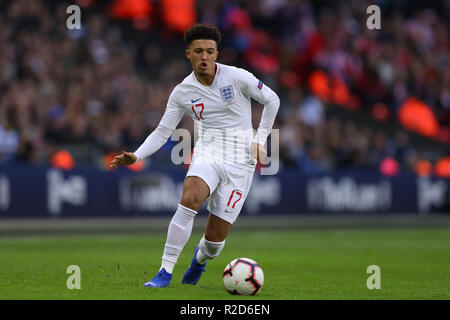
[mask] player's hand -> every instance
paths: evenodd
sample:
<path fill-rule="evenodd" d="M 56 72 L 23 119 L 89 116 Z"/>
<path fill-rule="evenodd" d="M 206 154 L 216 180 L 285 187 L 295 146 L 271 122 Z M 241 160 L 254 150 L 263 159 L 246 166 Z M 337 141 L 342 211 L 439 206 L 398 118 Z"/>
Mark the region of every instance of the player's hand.
<path fill-rule="evenodd" d="M 251 148 L 251 155 L 252 159 L 255 159 L 259 161 L 265 160 L 267 156 L 267 152 L 265 148 L 261 145 L 256 143 L 252 143 Z"/>
<path fill-rule="evenodd" d="M 135 163 L 137 159 L 137 158 L 134 154 L 130 152 L 122 151 L 123 152 L 119 155 L 115 156 L 113 160 L 111 162 L 110 167 L 114 169 L 118 167 L 120 165 L 130 165 Z"/>

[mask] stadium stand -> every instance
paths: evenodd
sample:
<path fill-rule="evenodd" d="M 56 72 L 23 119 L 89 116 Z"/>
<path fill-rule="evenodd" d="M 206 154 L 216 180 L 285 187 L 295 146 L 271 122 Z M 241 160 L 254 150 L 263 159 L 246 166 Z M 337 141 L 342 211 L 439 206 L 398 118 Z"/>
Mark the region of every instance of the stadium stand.
<path fill-rule="evenodd" d="M 74 2 L 82 8 L 82 30 L 68 30 L 66 26 L 68 2 L 15 0 L 0 2 L 0 137 L 0 163 L 25 163 L 35 165 L 51 165 L 58 154 L 73 159 L 75 166 L 88 165 L 105 168 L 105 158 L 125 148 L 134 150 L 158 124 L 170 92 L 191 70 L 184 56 L 183 30 L 194 21 L 213 23 L 220 27 L 224 40 L 220 49 L 220 62 L 240 66 L 252 71 L 280 95 L 281 106 L 275 127 L 280 129 L 280 154 L 283 168 L 291 168 L 308 173 L 361 168 L 385 172 L 410 171 L 423 175 L 449 176 L 448 163 L 450 144 L 450 91 L 449 36 L 450 6 L 448 2 L 380 1 L 383 19 L 381 30 L 368 30 L 365 26 L 367 1 L 351 1 L 351 6 L 342 1 L 183 1 L 183 7 L 177 6 L 177 1 L 125 1 L 104 1 L 86 0 Z M 164 164 L 170 155 L 170 141 L 151 161 Z M 255 103 L 254 123 L 258 122 L 262 109 Z M 186 117 L 180 125 L 192 130 L 192 122 Z"/>

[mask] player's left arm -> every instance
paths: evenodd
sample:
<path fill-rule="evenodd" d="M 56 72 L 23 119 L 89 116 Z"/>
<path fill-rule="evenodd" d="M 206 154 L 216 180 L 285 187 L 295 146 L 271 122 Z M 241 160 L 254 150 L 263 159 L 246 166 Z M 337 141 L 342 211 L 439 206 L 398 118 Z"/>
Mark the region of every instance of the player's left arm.
<path fill-rule="evenodd" d="M 264 105 L 264 109 L 261 118 L 256 134 L 253 140 L 251 152 L 254 157 L 259 160 L 265 158 L 266 154 L 265 145 L 268 137 L 271 132 L 280 104 L 280 100 L 277 94 L 271 89 L 249 72 L 240 68 L 242 75 L 240 78 L 243 93 Z"/>

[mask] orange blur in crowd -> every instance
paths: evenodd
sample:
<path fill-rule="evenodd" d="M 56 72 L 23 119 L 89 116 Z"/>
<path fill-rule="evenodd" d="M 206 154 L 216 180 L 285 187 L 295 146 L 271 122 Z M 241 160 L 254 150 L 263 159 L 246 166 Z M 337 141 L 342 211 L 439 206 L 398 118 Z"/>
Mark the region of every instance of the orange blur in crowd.
<path fill-rule="evenodd" d="M 433 170 L 433 166 L 429 161 L 425 160 L 420 160 L 415 164 L 414 169 L 415 173 L 420 176 L 429 176 L 432 174 Z"/>
<path fill-rule="evenodd" d="M 435 116 L 429 106 L 424 103 L 416 98 L 410 97 L 403 103 L 399 110 L 398 116 L 400 121 L 406 129 L 416 132 L 429 137 L 436 138 L 439 132 L 439 125 L 437 120 Z"/>
<path fill-rule="evenodd" d="M 70 170 L 74 168 L 75 162 L 72 156 L 68 151 L 64 150 L 59 150 L 52 156 L 50 161 L 52 166 L 55 168 L 61 169 Z"/>
<path fill-rule="evenodd" d="M 330 78 L 326 73 L 322 71 L 317 70 L 312 72 L 308 80 L 309 86 L 312 92 L 322 100 L 328 103 L 334 103 L 341 106 L 345 107 L 349 109 L 359 109 L 358 103 L 355 102 L 355 97 L 352 96 L 347 87 L 343 79 L 336 77 Z"/>
<path fill-rule="evenodd" d="M 170 28 L 174 31 L 182 33 L 192 25 L 196 22 L 195 0 L 162 0 L 161 6 L 162 4 L 163 15 L 164 19 Z"/>
<path fill-rule="evenodd" d="M 111 13 L 115 18 L 124 19 L 136 19 L 148 16 L 152 11 L 152 6 L 151 1 L 145 0 L 116 0 L 111 8 Z"/>
<path fill-rule="evenodd" d="M 435 165 L 435 175 L 439 177 L 450 178 L 450 156 L 448 156 L 437 161 Z"/>

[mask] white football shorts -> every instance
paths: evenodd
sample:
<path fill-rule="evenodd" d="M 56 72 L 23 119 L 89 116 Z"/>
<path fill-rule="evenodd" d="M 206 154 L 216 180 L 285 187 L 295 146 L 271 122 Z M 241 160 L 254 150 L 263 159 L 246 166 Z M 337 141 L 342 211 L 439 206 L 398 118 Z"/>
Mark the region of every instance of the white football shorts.
<path fill-rule="evenodd" d="M 221 163 L 191 163 L 188 171 L 186 177 L 193 176 L 199 177 L 206 182 L 209 187 L 210 191 L 207 208 L 210 213 L 232 224 L 237 218 L 241 210 L 246 199 L 251 186 L 254 172 Z"/>

